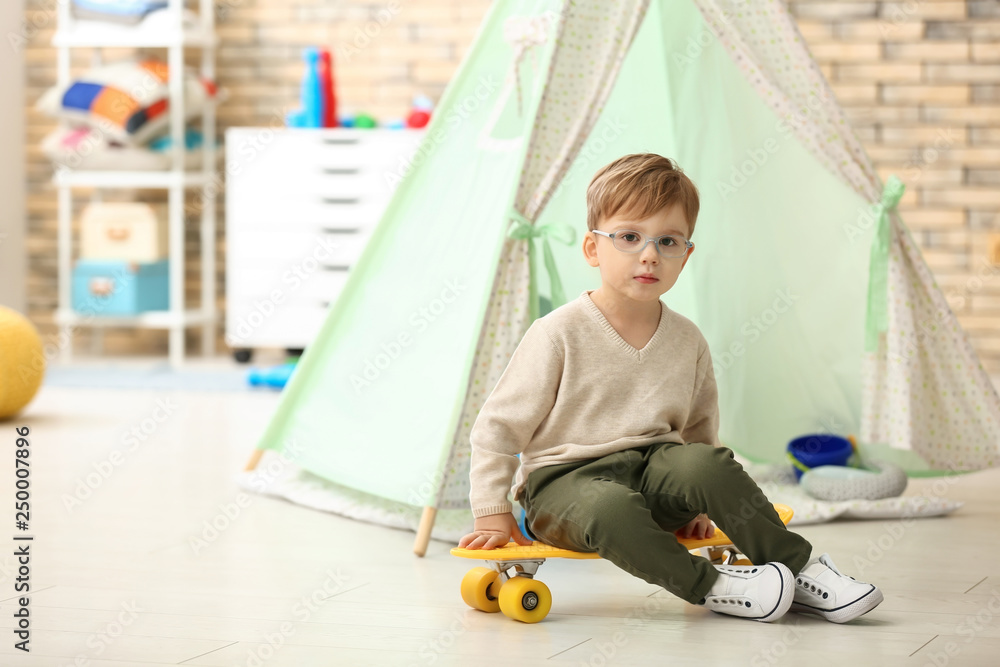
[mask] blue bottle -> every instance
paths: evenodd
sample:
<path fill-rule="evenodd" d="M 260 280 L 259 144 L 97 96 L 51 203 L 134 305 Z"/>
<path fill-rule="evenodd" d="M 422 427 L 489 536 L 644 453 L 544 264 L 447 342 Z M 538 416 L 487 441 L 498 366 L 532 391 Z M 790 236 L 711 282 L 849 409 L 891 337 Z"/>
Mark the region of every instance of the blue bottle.
<path fill-rule="evenodd" d="M 319 76 L 319 54 L 317 49 L 313 47 L 307 47 L 303 52 L 303 57 L 306 66 L 302 82 L 301 95 L 303 118 L 303 127 L 319 128 L 323 126 L 324 111 Z"/>

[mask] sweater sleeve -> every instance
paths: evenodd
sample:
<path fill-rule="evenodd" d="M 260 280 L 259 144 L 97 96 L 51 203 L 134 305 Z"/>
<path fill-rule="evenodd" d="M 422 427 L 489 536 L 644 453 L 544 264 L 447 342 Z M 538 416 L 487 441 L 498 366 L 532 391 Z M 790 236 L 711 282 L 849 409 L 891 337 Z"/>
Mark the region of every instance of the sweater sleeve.
<path fill-rule="evenodd" d="M 470 433 L 471 452 L 470 471 L 470 500 L 474 517 L 513 511 L 508 496 L 513 476 L 519 464 L 517 456 L 526 448 L 537 428 L 553 408 L 563 369 L 563 357 L 537 319 L 527 330 L 495 387 L 480 411 Z"/>
<path fill-rule="evenodd" d="M 717 389 L 710 351 L 706 343 L 703 351 L 698 360 L 695 389 L 692 396 L 692 401 L 688 419 L 681 434 L 686 443 L 698 442 L 705 443 L 717 447 L 721 444 L 718 437 L 719 424 L 720 420 Z"/>

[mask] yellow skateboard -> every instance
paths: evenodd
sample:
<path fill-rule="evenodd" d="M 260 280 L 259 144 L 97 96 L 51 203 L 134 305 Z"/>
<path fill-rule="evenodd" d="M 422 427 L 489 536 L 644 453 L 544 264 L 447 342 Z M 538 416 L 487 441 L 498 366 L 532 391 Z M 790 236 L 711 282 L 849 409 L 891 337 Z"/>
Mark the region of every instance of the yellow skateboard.
<path fill-rule="evenodd" d="M 489 567 L 476 567 L 467 572 L 461 583 L 461 597 L 472 608 L 491 613 L 500 612 L 512 619 L 528 623 L 540 622 L 551 609 L 551 593 L 544 583 L 534 578 L 538 568 L 547 558 L 598 559 L 599 554 L 573 551 L 550 546 L 537 541 L 529 546 L 521 546 L 512 541 L 505 546 L 489 550 L 472 550 L 458 547 L 451 549 L 451 554 L 458 557 L 484 560 Z M 720 564 L 751 564 L 736 549 L 731 540 L 717 527 L 714 535 L 706 539 L 677 539 L 689 551 Z M 782 522 L 787 526 L 793 515 L 793 510 L 787 506 L 775 503 L 775 508 Z"/>

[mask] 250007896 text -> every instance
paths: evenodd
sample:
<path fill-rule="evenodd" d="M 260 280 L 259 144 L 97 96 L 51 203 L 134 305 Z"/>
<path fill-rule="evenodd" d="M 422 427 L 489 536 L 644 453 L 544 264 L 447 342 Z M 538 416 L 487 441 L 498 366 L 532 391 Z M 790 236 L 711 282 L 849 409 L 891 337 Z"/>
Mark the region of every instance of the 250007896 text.
<path fill-rule="evenodd" d="M 16 649 L 29 652 L 30 632 L 29 598 L 30 586 L 30 543 L 25 543 L 17 546 L 14 551 L 18 567 L 14 585 L 15 592 L 21 594 L 16 601 L 13 616 L 15 620 L 14 633 L 17 640 L 14 645 Z M 30 443 L 27 437 L 31 431 L 28 426 L 16 428 L 15 469 L 15 526 L 20 532 L 29 530 L 30 514 Z M 15 535 L 14 542 L 24 542 L 31 541 L 33 537 L 26 535 Z"/>

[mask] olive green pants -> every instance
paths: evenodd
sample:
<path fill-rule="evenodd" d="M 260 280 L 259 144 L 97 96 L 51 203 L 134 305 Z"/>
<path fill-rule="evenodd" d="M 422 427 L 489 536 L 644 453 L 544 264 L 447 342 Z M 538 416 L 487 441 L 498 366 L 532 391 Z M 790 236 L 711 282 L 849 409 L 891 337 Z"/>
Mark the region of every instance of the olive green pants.
<path fill-rule="evenodd" d="M 719 573 L 707 559 L 691 555 L 672 533 L 700 514 L 707 514 L 753 563 L 782 562 L 796 575 L 810 558 L 811 545 L 799 535 L 787 530 L 765 495 L 734 458 L 731 450 L 698 443 L 660 443 L 613 453 L 602 458 L 544 467 L 530 472 L 520 501 L 525 510 L 528 529 L 541 541 L 557 547 L 598 554 L 629 573 L 662 587 L 688 602 L 699 603 L 715 581 Z"/>

